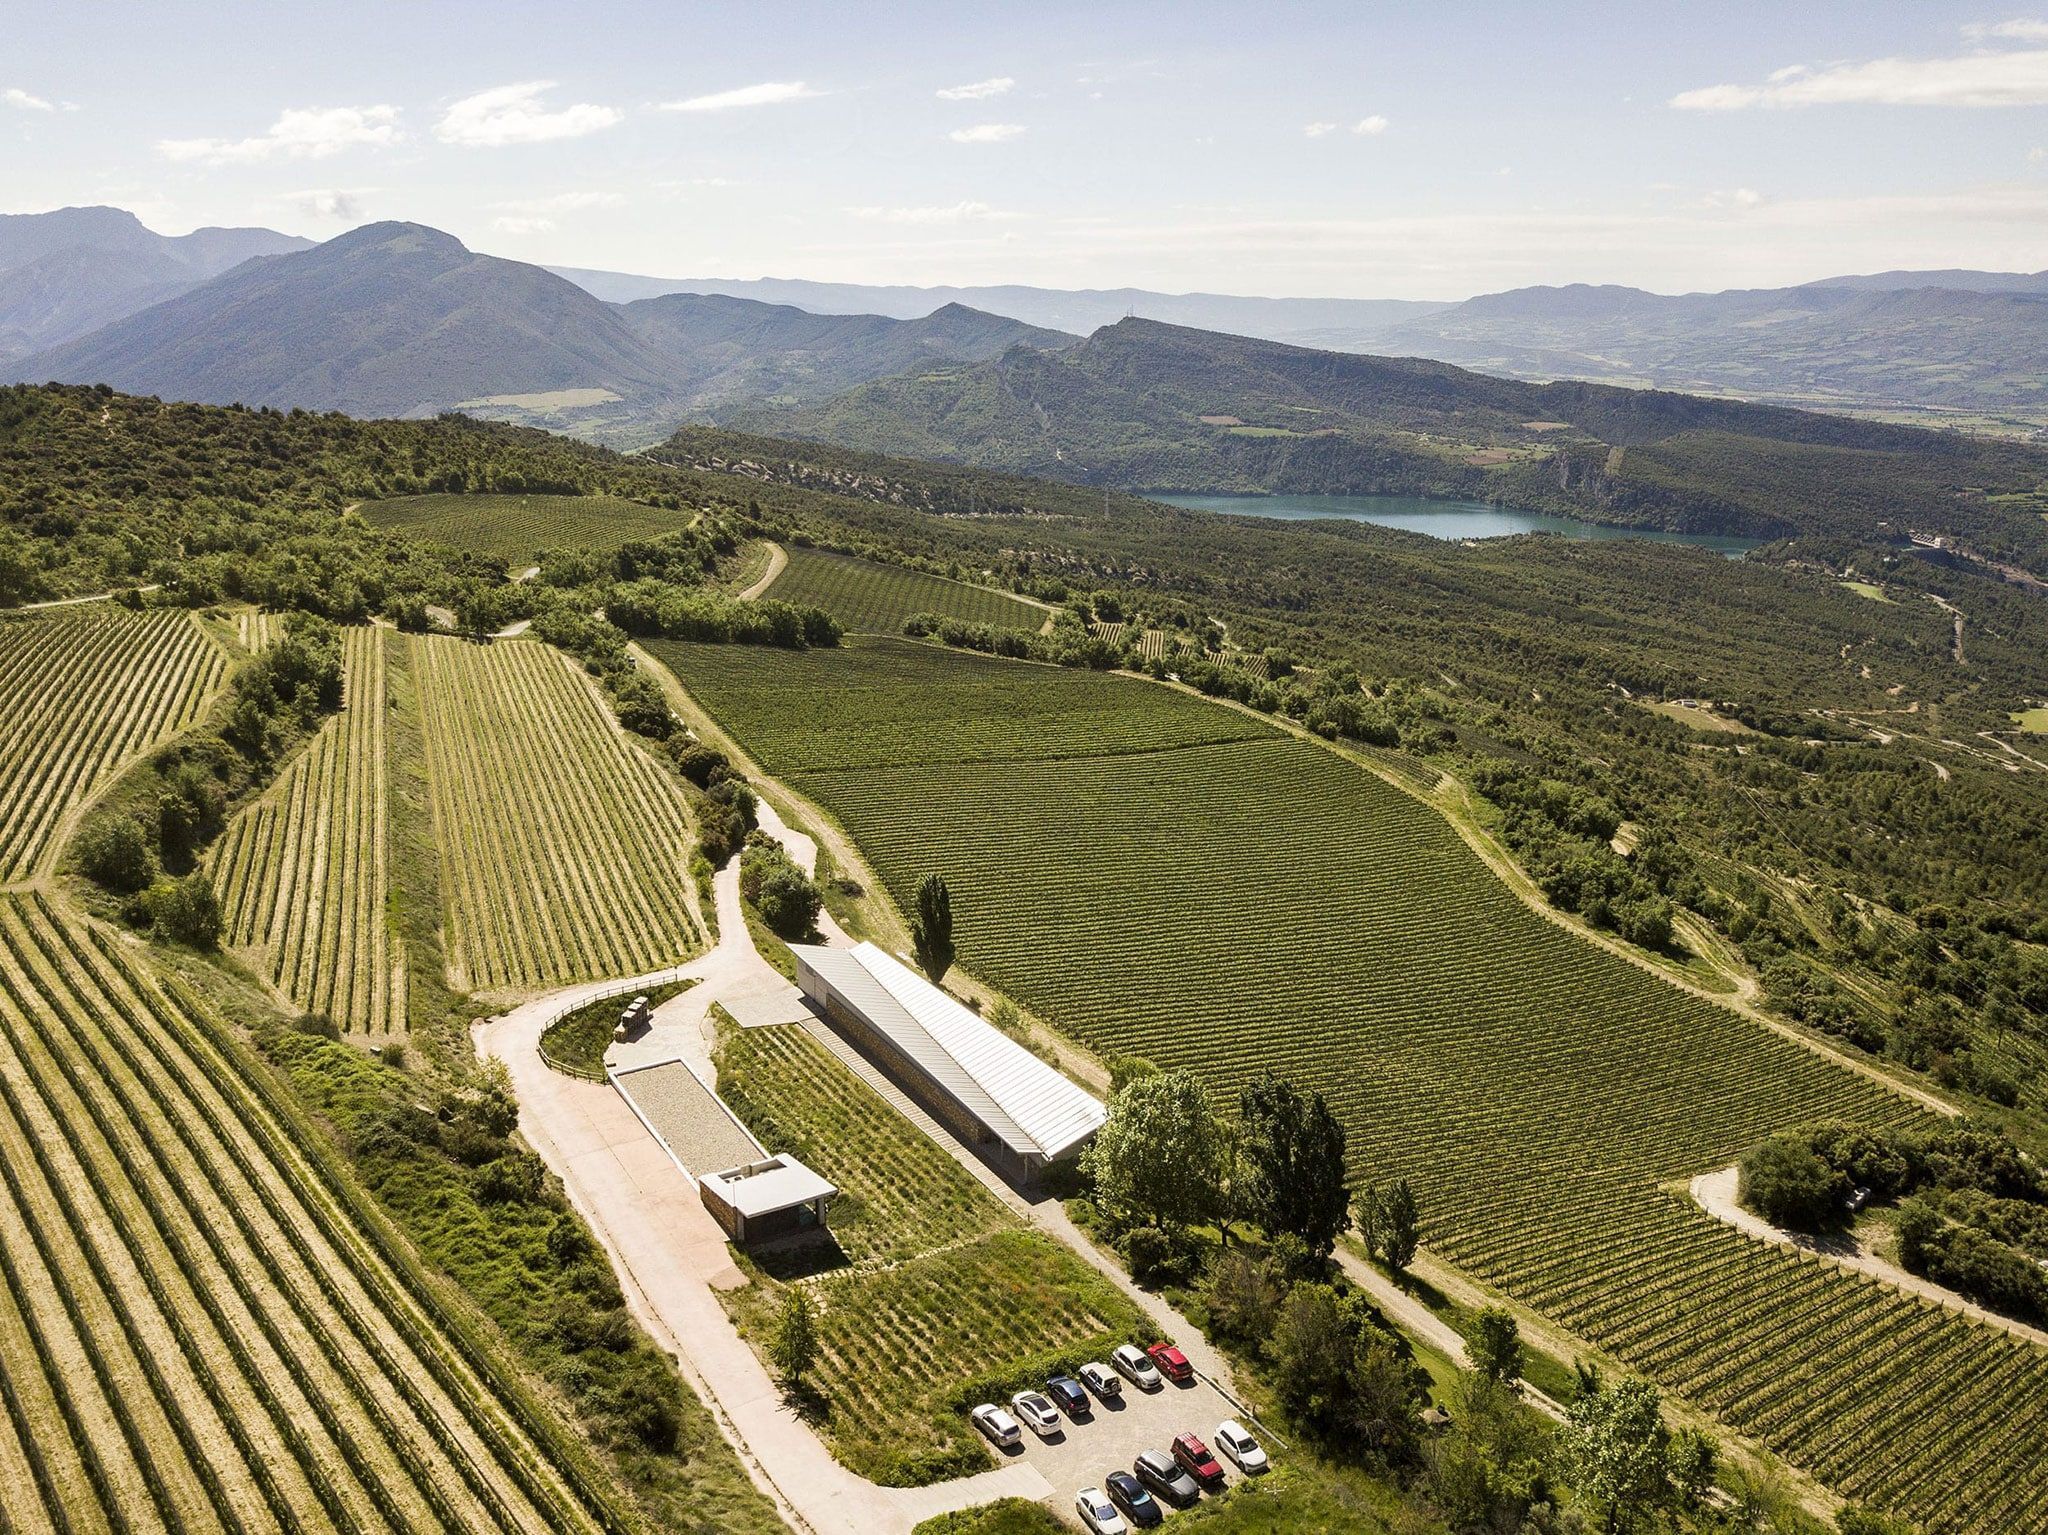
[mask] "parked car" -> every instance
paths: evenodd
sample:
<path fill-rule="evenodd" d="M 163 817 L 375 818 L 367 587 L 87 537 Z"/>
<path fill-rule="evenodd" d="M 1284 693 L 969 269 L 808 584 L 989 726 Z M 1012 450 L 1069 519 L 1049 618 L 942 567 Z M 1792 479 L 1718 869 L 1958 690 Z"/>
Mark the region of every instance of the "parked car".
<path fill-rule="evenodd" d="M 1110 1473 L 1105 1479 L 1104 1489 L 1110 1499 L 1133 1527 L 1148 1528 L 1161 1525 L 1165 1516 L 1159 1502 L 1145 1488 L 1132 1473 L 1119 1470 Z"/>
<path fill-rule="evenodd" d="M 1106 1400 L 1121 1397 L 1121 1383 L 1116 1373 L 1104 1364 L 1096 1362 L 1082 1364 L 1077 1373 L 1082 1383 L 1098 1397 Z"/>
<path fill-rule="evenodd" d="M 1016 1418 L 995 1404 L 988 1403 L 977 1406 L 971 1411 L 970 1418 L 976 1428 L 996 1446 L 1007 1447 L 1018 1443 L 1021 1438 L 1021 1428 Z"/>
<path fill-rule="evenodd" d="M 1096 1535 L 1127 1535 L 1128 1527 L 1116 1508 L 1100 1488 L 1086 1487 L 1077 1492 L 1075 1506 L 1085 1526 Z"/>
<path fill-rule="evenodd" d="M 1011 1407 L 1016 1415 L 1040 1437 L 1044 1438 L 1061 1431 L 1062 1423 L 1059 1413 L 1045 1396 L 1037 1392 L 1027 1390 L 1015 1394 L 1011 1400 Z"/>
<path fill-rule="evenodd" d="M 1183 1432 L 1172 1441 L 1173 1460 L 1205 1490 L 1214 1491 L 1224 1484 L 1224 1474 L 1221 1466 L 1201 1439 L 1191 1432 Z"/>
<path fill-rule="evenodd" d="M 1145 1450 L 1133 1462 L 1133 1471 L 1144 1487 L 1172 1506 L 1184 1508 L 1198 1500 L 1200 1491 L 1198 1485 L 1176 1462 L 1173 1456 L 1163 1450 Z"/>
<path fill-rule="evenodd" d="M 1111 1361 L 1117 1370 L 1142 1390 L 1155 1391 L 1162 1388 L 1163 1380 L 1146 1352 L 1135 1345 L 1127 1344 L 1119 1347 L 1111 1354 Z"/>
<path fill-rule="evenodd" d="M 1193 1368 L 1182 1351 L 1171 1344 L 1162 1342 L 1151 1346 L 1146 1352 L 1161 1375 L 1176 1383 L 1185 1383 L 1193 1378 Z"/>
<path fill-rule="evenodd" d="M 1092 1411 L 1092 1404 L 1087 1393 L 1075 1379 L 1063 1375 L 1054 1375 L 1045 1382 L 1045 1393 L 1070 1417 L 1088 1416 Z"/>
<path fill-rule="evenodd" d="M 1254 1436 L 1238 1420 L 1230 1419 L 1219 1424 L 1216 1435 L 1218 1449 L 1248 1475 L 1266 1471 L 1270 1463 L 1267 1455 Z"/>

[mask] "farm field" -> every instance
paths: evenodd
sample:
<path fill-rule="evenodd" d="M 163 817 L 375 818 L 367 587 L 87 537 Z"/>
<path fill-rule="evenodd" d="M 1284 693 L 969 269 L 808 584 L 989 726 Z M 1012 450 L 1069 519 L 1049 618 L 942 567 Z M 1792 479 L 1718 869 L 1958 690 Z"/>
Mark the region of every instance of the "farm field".
<path fill-rule="evenodd" d="M 364 503 L 358 511 L 373 526 L 512 561 L 535 561 L 546 549 L 572 546 L 610 548 L 675 531 L 687 524 L 693 514 L 603 495 L 431 494 Z"/>
<path fill-rule="evenodd" d="M 836 616 L 848 631 L 898 635 L 906 618 L 927 611 L 973 623 L 1037 631 L 1049 615 L 1043 609 L 1000 592 L 885 563 L 794 546 L 788 550 L 788 564 L 764 595 L 770 598 L 820 607 Z"/>
<path fill-rule="evenodd" d="M 779 774 L 891 765 L 898 762 L 961 763 L 1087 756 L 1106 750 L 1139 752 L 1218 741 L 1278 736 L 1273 727 L 1240 711 L 1188 707 L 1188 700 L 1159 688 L 1139 689 L 1123 678 L 992 658 L 908 639 L 859 638 L 831 650 L 799 652 L 674 641 L 649 645 L 713 714 L 745 730 L 740 741 L 769 771 Z M 829 712 L 817 708 L 818 697 L 834 701 Z"/>
<path fill-rule="evenodd" d="M 330 1531 L 424 1529 L 595 1531 L 601 1524 L 524 1427 L 531 1399 L 516 1407 L 485 1373 L 496 1369 L 417 1276 L 386 1261 L 379 1236 L 355 1222 L 336 1184 L 250 1080 L 220 1027 L 157 986 L 124 942 L 37 894 L 0 896 L 0 1359 L 0 1513 L 12 1530 Z"/>
<path fill-rule="evenodd" d="M 446 923 L 449 981 L 458 990 L 521 991 L 603 976 L 630 975 L 680 963 L 702 946 L 688 906 L 690 843 L 682 790 L 667 772 L 629 742 L 586 680 L 562 654 L 538 642 L 514 640 L 481 645 L 451 638 L 412 637 L 411 659 L 419 695 Z"/>
<path fill-rule="evenodd" d="M 327 1015 L 346 1031 L 386 1038 L 406 1029 L 405 966 L 401 942 L 392 934 L 386 911 L 389 883 L 386 645 L 395 642 L 383 629 L 361 626 L 344 631 L 345 708 L 328 722 L 264 795 L 235 819 L 212 852 L 209 865 L 224 908 L 223 944 L 241 951 L 301 1009 Z"/>
<path fill-rule="evenodd" d="M 1056 674 L 1036 693 L 993 688 L 980 715 L 951 655 L 905 650 L 870 671 L 887 729 L 822 731 L 805 748 L 783 713 L 862 653 L 764 661 L 772 689 L 678 649 L 667 655 L 683 681 L 746 747 L 845 825 L 901 906 L 926 872 L 949 880 L 963 965 L 1101 1051 L 1193 1067 L 1223 1096 L 1263 1065 L 1325 1092 L 1346 1121 L 1359 1177 L 1413 1179 L 1434 1250 L 1551 1315 L 1839 1488 L 1946 1529 L 1994 1532 L 2048 1521 L 2048 1462 L 2024 1449 L 2048 1430 L 2048 1351 L 1734 1232 L 1663 1186 L 1729 1162 L 1772 1129 L 1828 1117 L 1905 1125 L 1927 1112 L 1886 1088 L 1595 948 L 1524 908 L 1429 809 L 1319 745 L 1270 733 L 1207 741 L 1194 716 L 1243 717 L 1135 680 L 1073 676 L 1094 722 L 1092 756 L 1063 736 Z M 916 712 L 927 698 L 949 738 L 982 738 L 1013 749 L 933 765 L 917 750 Z M 1129 690 L 1132 725 L 1124 729 L 1104 689 Z M 1035 739 L 1063 741 L 1065 753 L 1021 751 Z M 890 739 L 904 743 L 894 766 L 878 759 Z"/>
<path fill-rule="evenodd" d="M 821 1426 L 841 1461 L 883 1484 L 914 1485 L 986 1468 L 988 1453 L 964 1414 L 975 1402 L 1017 1389 L 975 1385 L 1017 1373 L 1020 1385 L 1042 1379 L 1044 1357 L 1062 1349 L 1098 1353 L 1145 1335 L 1145 1321 L 1120 1292 L 1060 1244 L 1024 1226 L 959 1164 L 882 1100 L 798 1025 L 725 1029 L 718 1052 L 720 1093 L 762 1141 L 792 1152 L 843 1189 L 830 1222 L 844 1260 L 801 1279 L 819 1311 Z M 723 1296 L 743 1333 L 762 1347 L 779 1310 L 784 1284 L 759 1272 L 752 1284 Z"/>
<path fill-rule="evenodd" d="M 0 619 L 0 717 L 7 725 L 0 737 L 0 884 L 27 880 L 48 871 L 72 813 L 127 765 L 204 715 L 225 680 L 227 657 L 185 612 L 168 612 L 136 617 L 110 603 L 96 602 L 33 617 Z"/>

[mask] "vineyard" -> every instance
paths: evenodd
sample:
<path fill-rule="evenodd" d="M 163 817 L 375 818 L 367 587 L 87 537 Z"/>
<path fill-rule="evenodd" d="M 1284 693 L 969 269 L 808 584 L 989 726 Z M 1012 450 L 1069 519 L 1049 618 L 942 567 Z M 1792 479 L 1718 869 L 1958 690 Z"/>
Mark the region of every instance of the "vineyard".
<path fill-rule="evenodd" d="M 677 781 L 627 740 L 587 680 L 558 652 L 533 640 L 476 644 L 450 638 L 414 637 L 411 654 L 418 687 L 445 910 L 450 984 L 459 989 L 526 991 L 594 977 L 632 975 L 679 963 L 701 946 L 688 906 L 690 843 L 682 793 Z"/>
<path fill-rule="evenodd" d="M 226 657 L 183 612 L 137 617 L 104 602 L 79 605 L 47 616 L 0 620 L 0 717 L 7 725 L 0 737 L 0 884 L 25 880 L 47 871 L 70 815 L 126 765 L 203 716 L 225 679 Z"/>
<path fill-rule="evenodd" d="M 236 818 L 211 855 L 211 871 L 224 908 L 223 944 L 243 951 L 301 1010 L 326 1014 L 347 1031 L 382 1037 L 403 1032 L 406 1026 L 405 957 L 387 918 L 389 844 L 386 739 L 386 631 L 368 626 L 344 631 L 345 704 L 261 798 Z"/>
<path fill-rule="evenodd" d="M 1106 751 L 1136 752 L 1276 734 L 1271 726 L 1245 713 L 1196 705 L 1168 691 L 1101 674 L 1013 662 L 903 639 L 860 639 L 829 651 L 767 653 L 767 648 L 657 641 L 651 648 L 714 715 L 735 725 L 742 743 L 770 772 L 781 774 L 916 762 L 938 764 L 1084 756 Z M 829 711 L 817 707 L 823 696 L 833 700 Z"/>
<path fill-rule="evenodd" d="M 495 1364 L 417 1273 L 390 1258 L 380 1235 L 355 1221 L 333 1176 L 267 1103 L 215 1025 L 159 989 L 114 939 L 37 895 L 0 897 L 0 1385 L 0 1516 L 14 1530 L 126 1531 L 593 1530 L 602 1526 L 532 1433 L 560 1433 L 527 1398 L 506 1396 L 494 1382 Z"/>
<path fill-rule="evenodd" d="M 1830 1116 L 1901 1125 L 1925 1113 L 1901 1096 L 1583 942 L 1524 908 L 1429 809 L 1316 744 L 1270 734 L 1214 741 L 1170 715 L 1242 717 L 1134 680 L 1059 676 L 1039 693 L 996 690 L 980 715 L 944 652 L 903 652 L 890 673 L 902 696 L 879 702 L 887 729 L 865 733 L 840 722 L 804 747 L 784 711 L 822 686 L 835 657 L 777 658 L 771 688 L 673 654 L 682 679 L 740 740 L 846 826 L 900 905 L 928 871 L 948 877 L 963 965 L 1102 1051 L 1193 1067 L 1225 1098 L 1261 1066 L 1323 1090 L 1346 1121 L 1360 1177 L 1410 1176 L 1419 1191 L 1430 1245 L 1758 1437 L 1844 1491 L 1897 1507 L 1937 1529 L 1988 1531 L 2040 1526 L 2048 1516 L 2048 1459 L 2022 1450 L 2048 1430 L 2048 1353 L 1938 1308 L 1742 1236 L 1662 1187 L 1731 1160 L 1773 1128 Z M 948 738 L 1066 746 L 933 764 L 918 751 L 917 711 Z M 1058 701 L 1058 682 L 1072 681 L 1092 721 L 1093 755 L 1074 755 Z M 1105 689 L 1130 697 L 1130 726 L 1119 727 Z M 888 740 L 903 743 L 894 766 L 878 759 Z"/>
<path fill-rule="evenodd" d="M 898 566 L 795 546 L 788 551 L 788 564 L 764 595 L 799 605 L 821 607 L 836 616 L 848 631 L 898 635 L 906 619 L 923 611 L 988 626 L 1038 630 L 1048 616 L 1045 610 L 1007 594 Z"/>
<path fill-rule="evenodd" d="M 956 1398 L 973 1381 L 1075 1346 L 1102 1352 L 1143 1333 L 1144 1320 L 1124 1296 L 1057 1242 L 1025 1229 L 977 1180 L 795 1024 L 725 1031 L 718 1052 L 720 1093 L 763 1142 L 791 1151 L 842 1189 L 830 1218 L 833 1235 L 850 1264 L 804 1282 L 818 1308 L 821 1359 L 816 1381 L 825 1405 L 824 1426 L 839 1457 L 861 1474 L 891 1484 L 914 1484 L 984 1468 L 988 1461 Z M 725 1298 L 744 1332 L 760 1347 L 779 1308 L 782 1287 L 764 1277 Z"/>
<path fill-rule="evenodd" d="M 603 495 L 481 494 L 430 494 L 364 503 L 359 514 L 374 527 L 508 560 L 534 561 L 547 549 L 574 547 L 615 548 L 631 541 L 658 537 L 686 526 L 693 514 Z"/>

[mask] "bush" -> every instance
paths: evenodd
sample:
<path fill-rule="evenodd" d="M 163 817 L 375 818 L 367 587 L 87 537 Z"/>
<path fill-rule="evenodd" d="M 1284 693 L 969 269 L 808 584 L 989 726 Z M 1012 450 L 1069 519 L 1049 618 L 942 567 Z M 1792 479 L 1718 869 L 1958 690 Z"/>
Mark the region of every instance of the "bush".
<path fill-rule="evenodd" d="M 757 834 L 749 838 L 741 858 L 740 885 L 742 896 L 752 904 L 772 931 L 786 939 L 804 939 L 814 934 L 822 901 L 822 891 L 791 860 L 779 844 Z"/>
<path fill-rule="evenodd" d="M 83 874 L 114 894 L 132 894 L 147 888 L 157 875 L 156 861 L 145 830 L 131 815 L 106 816 L 88 826 L 78 840 L 78 861 Z"/>
<path fill-rule="evenodd" d="M 220 909 L 212 883 L 204 871 L 195 871 L 181 879 L 160 878 L 151 889 L 149 907 L 156 929 L 163 936 L 205 951 L 217 947 L 222 925 Z"/>
<path fill-rule="evenodd" d="M 678 771 L 688 780 L 700 788 L 709 790 L 719 783 L 736 775 L 725 753 L 717 748 L 682 735 L 669 737 L 669 752 Z"/>
<path fill-rule="evenodd" d="M 669 740 L 675 729 L 675 721 L 660 686 L 644 673 L 635 672 L 621 679 L 614 692 L 615 712 L 621 724 L 630 731 L 657 740 Z"/>
<path fill-rule="evenodd" d="M 1759 1144 L 1740 1163 L 1739 1197 L 1742 1203 L 1779 1227 L 1804 1232 L 1816 1232 L 1841 1224 L 1846 1214 L 1845 1203 L 1849 1190 L 1848 1179 L 1825 1162 L 1799 1134 L 1785 1131 Z"/>

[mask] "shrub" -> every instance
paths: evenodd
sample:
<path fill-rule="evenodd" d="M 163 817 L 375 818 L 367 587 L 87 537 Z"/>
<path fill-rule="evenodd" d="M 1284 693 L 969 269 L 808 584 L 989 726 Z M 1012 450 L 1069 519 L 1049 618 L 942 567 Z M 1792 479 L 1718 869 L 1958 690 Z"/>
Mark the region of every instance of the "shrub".
<path fill-rule="evenodd" d="M 78 857 L 81 870 L 89 878 L 115 894 L 132 894 L 148 887 L 157 874 L 156 861 L 144 828 L 130 815 L 117 815 L 100 819 L 87 827 L 78 841 Z"/>
<path fill-rule="evenodd" d="M 1849 1188 L 1848 1179 L 1820 1157 L 1800 1134 L 1783 1131 L 1756 1146 L 1740 1163 L 1739 1197 L 1741 1202 L 1779 1227 L 1814 1233 L 1842 1223 Z"/>
<path fill-rule="evenodd" d="M 785 939 L 800 939 L 813 935 L 823 898 L 818 886 L 795 865 L 779 844 L 758 835 L 749 838 L 741 858 L 740 885 L 742 896 L 754 906 L 771 930 Z"/>
<path fill-rule="evenodd" d="M 621 680 L 614 692 L 615 712 L 621 724 L 630 731 L 657 740 L 669 739 L 675 730 L 675 721 L 660 686 L 644 673 L 634 672 Z"/>
<path fill-rule="evenodd" d="M 204 871 L 195 871 L 178 880 L 160 878 L 152 888 L 149 906 L 156 929 L 165 937 L 205 951 L 217 947 L 222 925 L 221 913 L 213 885 Z"/>

